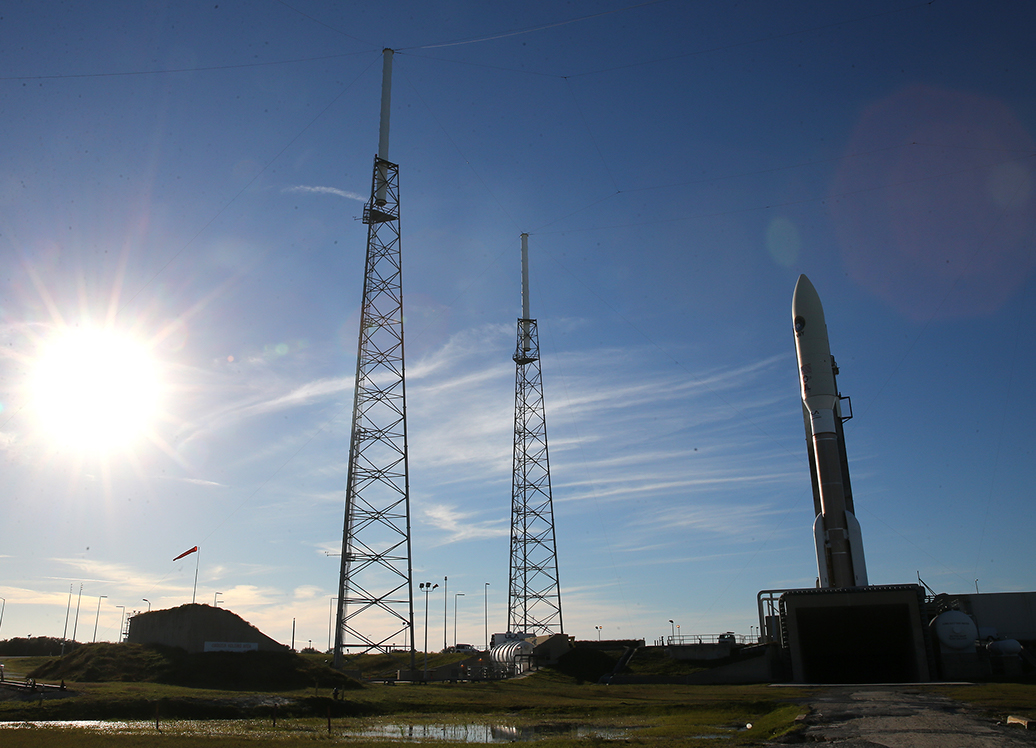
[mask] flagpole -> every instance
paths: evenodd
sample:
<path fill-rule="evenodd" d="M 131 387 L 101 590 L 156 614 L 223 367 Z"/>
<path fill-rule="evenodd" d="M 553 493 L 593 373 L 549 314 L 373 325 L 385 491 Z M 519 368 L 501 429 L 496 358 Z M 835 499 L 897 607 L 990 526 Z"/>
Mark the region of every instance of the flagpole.
<path fill-rule="evenodd" d="M 200 548 L 196 553 L 196 572 L 194 584 L 194 590 L 192 596 L 192 604 L 196 603 L 196 595 L 198 575 L 198 571 L 200 564 Z"/>

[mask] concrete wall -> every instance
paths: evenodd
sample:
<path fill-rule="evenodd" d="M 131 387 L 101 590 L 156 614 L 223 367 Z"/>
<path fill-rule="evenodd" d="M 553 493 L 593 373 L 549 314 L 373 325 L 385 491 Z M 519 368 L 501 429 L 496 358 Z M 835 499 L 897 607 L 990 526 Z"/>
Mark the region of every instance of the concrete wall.
<path fill-rule="evenodd" d="M 206 642 L 240 643 L 255 644 L 260 651 L 283 651 L 288 648 L 275 641 L 229 610 L 201 604 L 188 604 L 176 608 L 152 611 L 138 614 L 131 619 L 126 641 L 130 643 L 157 644 L 182 648 L 192 653 L 205 651 Z"/>
<path fill-rule="evenodd" d="M 1009 593 L 994 593 L 950 595 L 963 601 L 962 609 L 971 615 L 980 629 L 995 628 L 998 637 L 1026 641 L 1036 641 L 1036 592 L 1013 592 Z"/>

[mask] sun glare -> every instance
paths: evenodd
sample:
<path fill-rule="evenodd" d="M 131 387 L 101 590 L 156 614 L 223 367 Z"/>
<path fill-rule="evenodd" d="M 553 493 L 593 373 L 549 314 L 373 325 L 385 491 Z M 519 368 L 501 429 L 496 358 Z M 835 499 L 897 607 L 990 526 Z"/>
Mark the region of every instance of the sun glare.
<path fill-rule="evenodd" d="M 74 330 L 70 329 L 46 345 L 38 359 L 31 378 L 34 403 L 40 426 L 58 444 L 87 451 L 101 451 L 127 446 L 146 432 L 157 413 L 159 404 L 159 380 L 156 365 L 145 345 L 105 330 Z"/>

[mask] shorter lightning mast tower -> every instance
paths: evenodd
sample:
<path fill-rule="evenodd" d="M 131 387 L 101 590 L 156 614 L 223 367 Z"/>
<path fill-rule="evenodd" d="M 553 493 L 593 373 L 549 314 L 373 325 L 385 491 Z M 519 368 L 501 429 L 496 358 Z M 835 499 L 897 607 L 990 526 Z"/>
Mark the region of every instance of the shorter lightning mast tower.
<path fill-rule="evenodd" d="M 516 351 L 513 356 L 516 366 L 512 500 L 508 610 L 508 631 L 527 634 L 544 634 L 563 633 L 561 600 L 558 573 L 542 381 L 536 320 L 529 316 L 528 234 L 521 234 L 522 269 L 522 318 L 518 319 Z"/>
<path fill-rule="evenodd" d="M 368 233 L 347 478 L 334 659 L 334 666 L 341 668 L 345 653 L 389 652 L 401 648 L 400 637 L 410 651 L 410 669 L 415 669 L 408 463 L 399 213 L 398 166 L 387 160 L 393 50 L 384 49 L 379 149 L 374 161 L 370 201 L 365 205 L 363 217 Z"/>

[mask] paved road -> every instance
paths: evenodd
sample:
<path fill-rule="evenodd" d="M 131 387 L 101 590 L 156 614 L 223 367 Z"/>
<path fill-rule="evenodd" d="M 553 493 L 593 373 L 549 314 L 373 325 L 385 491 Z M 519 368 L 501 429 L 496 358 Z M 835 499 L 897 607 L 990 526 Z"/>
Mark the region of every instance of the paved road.
<path fill-rule="evenodd" d="M 942 696 L 903 686 L 847 686 L 827 689 L 808 701 L 813 710 L 807 718 L 806 741 L 824 743 L 843 748 L 1010 748 L 1036 745 L 1036 733 L 1016 726 L 998 725 L 978 709 Z"/>

